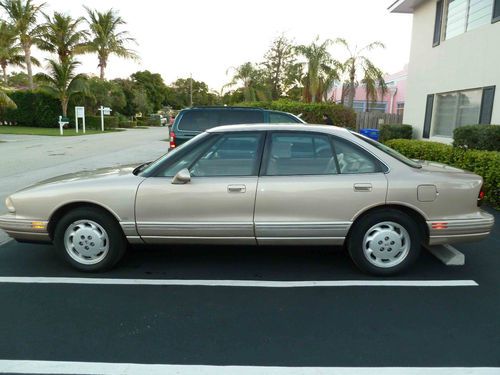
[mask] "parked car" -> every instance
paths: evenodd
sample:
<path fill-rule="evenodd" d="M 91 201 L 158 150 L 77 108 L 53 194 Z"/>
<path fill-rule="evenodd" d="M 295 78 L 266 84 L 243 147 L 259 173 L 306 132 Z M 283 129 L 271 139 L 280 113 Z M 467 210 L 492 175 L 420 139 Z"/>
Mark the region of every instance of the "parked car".
<path fill-rule="evenodd" d="M 180 111 L 175 120 L 171 128 L 170 135 L 170 150 L 176 147 L 197 135 L 211 128 L 218 126 L 240 124 L 267 123 L 294 123 L 301 124 L 305 123 L 302 119 L 292 114 L 284 112 L 268 110 L 259 108 L 243 107 L 230 107 L 224 106 L 220 107 L 215 106 L 211 107 L 198 107 L 188 108 Z"/>
<path fill-rule="evenodd" d="M 345 245 L 356 265 L 364 271 L 379 275 L 394 274 L 407 268 L 417 259 L 422 244 L 442 244 L 483 239 L 490 233 L 495 218 L 477 207 L 482 195 L 482 178 L 472 173 L 437 163 L 412 161 L 379 143 L 354 132 L 333 126 L 256 124 L 226 126 L 209 129 L 156 161 L 133 168 L 114 168 L 66 175 L 45 181 L 11 195 L 6 201 L 9 213 L 0 217 L 0 228 L 19 241 L 38 241 L 53 242 L 58 252 L 73 266 L 83 271 L 96 271 L 110 268 L 120 260 L 128 244 L 163 244 L 182 243 L 248 245 Z"/>

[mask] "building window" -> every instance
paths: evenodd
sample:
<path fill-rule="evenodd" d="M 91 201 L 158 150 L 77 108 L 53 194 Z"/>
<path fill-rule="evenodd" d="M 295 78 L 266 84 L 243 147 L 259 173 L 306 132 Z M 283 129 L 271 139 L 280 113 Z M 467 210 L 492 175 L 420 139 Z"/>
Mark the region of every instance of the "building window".
<path fill-rule="evenodd" d="M 402 116 L 404 113 L 404 104 L 406 103 L 402 102 L 398 102 L 397 104 L 397 108 L 396 112 L 397 114 Z"/>
<path fill-rule="evenodd" d="M 468 31 L 474 29 L 491 22 L 493 11 L 493 6 L 494 0 L 448 0 L 446 8 L 445 39 L 449 39 Z"/>
<path fill-rule="evenodd" d="M 368 112 L 380 112 L 385 113 L 387 108 L 387 102 L 383 101 L 385 102 L 369 102 L 368 108 Z M 358 100 L 357 101 L 353 101 L 353 108 L 355 112 L 367 112 L 367 102 Z"/>
<path fill-rule="evenodd" d="M 452 137 L 454 129 L 465 125 L 478 124 L 481 108 L 482 88 L 475 90 L 470 90 L 444 93 L 435 95 L 433 122 L 432 130 L 434 136 Z"/>
<path fill-rule="evenodd" d="M 364 112 L 365 110 L 365 102 L 363 101 L 353 101 L 353 110 L 356 112 Z"/>

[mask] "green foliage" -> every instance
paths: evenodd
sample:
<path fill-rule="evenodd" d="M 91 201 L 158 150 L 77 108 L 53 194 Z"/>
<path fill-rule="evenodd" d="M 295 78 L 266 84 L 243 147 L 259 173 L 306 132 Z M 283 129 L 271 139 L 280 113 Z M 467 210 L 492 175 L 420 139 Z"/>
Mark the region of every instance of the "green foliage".
<path fill-rule="evenodd" d="M 261 102 L 243 103 L 240 105 L 262 108 L 287 112 L 297 115 L 301 114 L 301 118 L 308 123 L 315 124 L 323 124 L 323 114 L 328 114 L 333 121 L 334 125 L 343 127 L 354 128 L 356 123 L 356 115 L 354 111 L 341 105 L 332 103 L 306 103 L 286 100 L 282 99 L 277 101 L 269 102 Z"/>
<path fill-rule="evenodd" d="M 137 126 L 137 122 L 135 121 L 125 120 L 127 121 L 119 121 L 118 126 L 120 128 L 132 128 Z"/>
<path fill-rule="evenodd" d="M 469 125 L 457 128 L 454 130 L 453 135 L 454 140 L 453 145 L 457 147 L 480 150 L 496 151 L 500 151 L 500 125 Z"/>
<path fill-rule="evenodd" d="M 5 122 L 22 126 L 41 127 L 58 127 L 58 118 L 61 113 L 60 102 L 52 96 L 42 92 L 24 91 L 15 91 L 9 94 L 10 98 L 16 103 L 17 109 L 9 109 L 0 114 L 0 120 Z"/>
<path fill-rule="evenodd" d="M 166 104 L 175 109 L 181 109 L 190 106 L 190 78 L 179 78 L 172 85 L 167 87 L 166 94 Z M 210 92 L 207 84 L 201 81 L 197 81 L 193 79 L 192 82 L 193 105 L 200 106 L 212 105 L 219 104 L 219 99 L 217 94 Z"/>
<path fill-rule="evenodd" d="M 139 71 L 131 75 L 131 79 L 136 83 L 136 87 L 140 89 L 146 93 L 148 100 L 152 107 L 152 111 L 157 111 L 161 109 L 165 103 L 166 99 L 166 94 L 167 88 L 160 74 L 156 73 L 152 73 L 147 70 L 145 71 Z"/>
<path fill-rule="evenodd" d="M 86 128 L 96 130 L 101 130 L 101 116 L 86 116 L 85 118 Z M 111 129 L 118 128 L 119 126 L 119 121 L 118 117 L 114 116 L 104 116 L 104 128 L 107 129 Z M 82 126 L 81 121 L 80 119 L 79 122 L 79 127 Z"/>
<path fill-rule="evenodd" d="M 496 151 L 468 150 L 434 142 L 411 140 L 403 140 L 402 139 L 386 141 L 386 145 L 395 149 L 409 158 L 427 160 L 438 162 L 451 165 L 455 167 L 471 171 L 483 177 L 484 181 L 484 187 L 486 194 L 486 200 L 495 207 L 500 208 L 500 152 Z"/>
<path fill-rule="evenodd" d="M 393 139 L 412 139 L 413 130 L 411 125 L 401 124 L 386 124 L 381 126 L 380 131 L 380 141 L 383 142 Z"/>
<path fill-rule="evenodd" d="M 102 80 L 96 77 L 93 77 L 87 80 L 87 90 L 83 93 L 75 94 L 70 102 L 71 107 L 78 105 L 85 106 L 87 113 L 91 115 L 99 115 L 98 109 L 101 105 L 112 108 L 113 114 L 122 112 L 127 104 L 126 97 L 121 86 L 113 81 Z"/>

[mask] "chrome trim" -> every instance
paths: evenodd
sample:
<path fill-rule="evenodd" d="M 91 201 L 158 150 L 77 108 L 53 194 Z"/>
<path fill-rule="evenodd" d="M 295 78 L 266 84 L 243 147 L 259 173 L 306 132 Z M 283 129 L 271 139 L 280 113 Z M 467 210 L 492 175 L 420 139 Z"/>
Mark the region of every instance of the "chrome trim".
<path fill-rule="evenodd" d="M 14 216 L 12 215 L 2 215 L 0 218 L 0 229 L 1 229 L 7 232 L 11 231 L 18 232 L 41 233 L 47 233 L 47 229 L 48 221 L 44 220 L 28 219 L 16 219 L 8 216 Z M 39 222 L 44 224 L 45 228 L 41 229 L 32 228 L 32 222 Z"/>
<path fill-rule="evenodd" d="M 145 243 L 152 244 L 210 244 L 233 245 L 257 245 L 256 241 L 254 237 L 220 237 L 184 236 L 141 236 Z"/>
<path fill-rule="evenodd" d="M 470 219 L 448 220 L 444 219 L 440 220 L 427 221 L 430 237 L 441 237 L 458 235 L 462 235 L 479 234 L 485 232 L 490 232 L 494 224 L 494 219 L 492 216 L 491 218 L 477 219 Z M 438 223 L 446 223 L 447 228 L 441 229 L 435 229 L 431 226 Z"/>
<path fill-rule="evenodd" d="M 138 234 L 135 222 L 119 222 L 120 226 L 121 226 L 125 236 L 138 236 Z"/>
<path fill-rule="evenodd" d="M 481 240 L 489 236 L 490 232 L 481 232 L 483 233 L 464 234 L 454 235 L 434 236 L 430 236 L 428 243 L 430 245 L 437 245 L 454 243 L 458 243 L 473 242 Z"/>
<path fill-rule="evenodd" d="M 257 237 L 257 243 L 260 245 L 343 245 L 345 241 L 345 237 Z"/>
<path fill-rule="evenodd" d="M 255 224 L 255 230 L 257 238 L 301 238 L 299 237 L 310 238 L 320 237 L 327 238 L 342 238 L 346 236 L 352 223 L 350 222 L 310 222 L 306 223 L 302 222 L 260 222 Z"/>

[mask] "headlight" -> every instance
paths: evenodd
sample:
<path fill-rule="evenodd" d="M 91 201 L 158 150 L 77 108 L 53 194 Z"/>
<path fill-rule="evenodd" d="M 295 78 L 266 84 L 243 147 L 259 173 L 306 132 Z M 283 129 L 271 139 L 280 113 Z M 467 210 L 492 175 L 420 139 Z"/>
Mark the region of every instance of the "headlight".
<path fill-rule="evenodd" d="M 5 200 L 5 204 L 9 212 L 14 213 L 15 213 L 15 208 L 12 201 L 10 197 L 9 197 Z"/>

